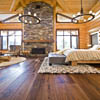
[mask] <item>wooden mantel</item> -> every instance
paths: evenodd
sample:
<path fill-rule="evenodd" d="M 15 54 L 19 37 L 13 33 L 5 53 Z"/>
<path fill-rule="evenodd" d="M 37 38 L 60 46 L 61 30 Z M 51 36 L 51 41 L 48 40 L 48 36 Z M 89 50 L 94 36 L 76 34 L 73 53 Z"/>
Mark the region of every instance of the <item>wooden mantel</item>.
<path fill-rule="evenodd" d="M 23 40 L 23 42 L 30 43 L 50 43 L 54 41 L 50 40 Z"/>

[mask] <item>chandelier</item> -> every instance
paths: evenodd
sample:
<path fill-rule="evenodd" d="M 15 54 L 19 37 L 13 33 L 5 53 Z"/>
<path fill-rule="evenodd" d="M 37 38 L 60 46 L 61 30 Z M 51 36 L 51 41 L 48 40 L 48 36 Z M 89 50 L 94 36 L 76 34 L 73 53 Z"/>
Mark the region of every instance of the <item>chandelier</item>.
<path fill-rule="evenodd" d="M 75 15 L 73 15 L 72 22 L 76 24 L 80 24 L 88 22 L 94 19 L 95 18 L 95 14 L 91 11 L 87 14 L 84 13 L 83 9 L 83 5 L 82 0 L 81 1 L 81 11 L 79 12 Z"/>
<path fill-rule="evenodd" d="M 28 24 L 39 24 L 40 22 L 40 18 L 38 18 L 36 13 L 32 14 L 30 13 L 32 12 L 28 12 L 28 14 L 19 14 L 19 19 L 21 23 Z"/>

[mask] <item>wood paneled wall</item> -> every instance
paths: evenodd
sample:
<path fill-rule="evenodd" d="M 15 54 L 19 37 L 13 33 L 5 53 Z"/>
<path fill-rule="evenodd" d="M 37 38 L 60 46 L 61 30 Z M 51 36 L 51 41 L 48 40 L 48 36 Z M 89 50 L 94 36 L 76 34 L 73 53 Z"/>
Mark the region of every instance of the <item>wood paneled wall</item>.
<path fill-rule="evenodd" d="M 86 48 L 87 48 L 87 45 L 88 41 L 87 43 L 88 38 L 87 29 L 85 24 L 79 24 L 65 23 L 56 23 L 56 29 L 79 29 L 79 48 L 83 49 Z M 54 35 L 55 33 L 55 37 L 56 37 L 56 33 L 55 31 Z M 55 46 L 56 44 L 56 43 L 55 41 Z M 56 38 L 55 39 L 56 42 L 56 39 Z"/>
<path fill-rule="evenodd" d="M 94 32 L 98 30 L 100 30 L 100 18 L 96 18 L 98 19 L 92 21 L 88 23 L 87 24 L 87 28 L 88 32 Z"/>
<path fill-rule="evenodd" d="M 88 40 L 87 41 L 89 45 L 90 41 L 89 39 L 91 38 L 89 38 L 90 34 L 91 33 L 99 31 L 100 34 L 100 17 L 98 17 L 98 18 L 92 21 L 87 23 L 86 25 L 87 29 L 88 39 L 87 37 Z M 100 14 L 97 15 L 100 16 Z M 99 35 L 99 37 L 100 37 L 100 36 Z"/>
<path fill-rule="evenodd" d="M 22 24 L 18 23 L 3 23 L 5 24 L 0 23 L 0 29 L 23 29 L 23 28 Z"/>

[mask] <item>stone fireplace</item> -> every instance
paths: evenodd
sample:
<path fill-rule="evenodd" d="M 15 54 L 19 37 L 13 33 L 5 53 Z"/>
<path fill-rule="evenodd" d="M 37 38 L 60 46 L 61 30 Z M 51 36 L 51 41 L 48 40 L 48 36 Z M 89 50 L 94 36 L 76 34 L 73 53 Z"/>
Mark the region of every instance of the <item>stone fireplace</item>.
<path fill-rule="evenodd" d="M 45 48 L 45 50 L 46 54 L 52 51 L 53 51 L 53 8 L 49 5 L 43 2 L 32 2 L 31 4 L 27 5 L 28 6 L 24 9 L 24 13 L 27 14 L 29 10 L 30 11 L 31 11 L 32 14 L 36 13 L 37 14 L 37 18 L 38 16 L 41 20 L 39 24 L 34 25 L 24 24 L 24 49 L 30 51 L 31 53 L 32 48 Z"/>

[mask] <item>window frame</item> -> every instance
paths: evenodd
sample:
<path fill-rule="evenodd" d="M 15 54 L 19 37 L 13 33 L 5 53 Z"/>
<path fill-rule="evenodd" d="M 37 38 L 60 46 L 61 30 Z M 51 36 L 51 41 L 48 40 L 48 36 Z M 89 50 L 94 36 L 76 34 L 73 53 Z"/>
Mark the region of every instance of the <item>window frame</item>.
<path fill-rule="evenodd" d="M 56 23 L 68 23 L 72 23 L 72 18 L 66 15 L 60 13 L 56 13 Z M 68 21 L 62 22 L 60 22 L 58 19 L 58 15 L 59 15 L 66 18 L 71 20 L 71 22 L 66 22 Z"/>
<path fill-rule="evenodd" d="M 56 52 L 58 50 L 57 47 L 57 36 L 63 36 L 63 49 L 64 47 L 64 36 L 70 36 L 70 46 L 72 49 L 72 36 L 75 36 L 79 38 L 78 39 L 77 49 L 81 48 L 80 47 L 80 36 L 79 29 L 56 29 Z M 73 30 L 78 31 L 78 35 L 72 35 L 71 32 L 71 31 L 75 31 Z M 63 35 L 57 35 L 57 31 L 59 31 L 59 30 L 63 31 Z M 67 31 L 65 30 L 70 31 L 70 35 L 64 35 L 64 31 Z"/>
<path fill-rule="evenodd" d="M 1 31 L 7 31 L 7 49 L 3 49 L 2 46 L 3 42 L 2 44 L 3 41 L 2 40 L 0 45 L 1 45 L 0 51 L 1 50 L 8 50 L 9 46 L 8 48 L 9 38 L 9 31 L 21 31 L 22 32 L 21 39 L 21 47 L 22 45 L 23 37 L 23 33 L 22 29 L 0 29 L 0 37 L 1 35 Z M 14 33 L 15 35 L 15 32 Z"/>
<path fill-rule="evenodd" d="M 99 31 L 96 32 L 94 32 L 90 34 L 90 41 L 91 47 L 94 46 L 92 37 L 95 35 L 97 35 L 97 44 L 94 45 L 98 45 L 99 43 Z"/>

